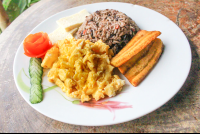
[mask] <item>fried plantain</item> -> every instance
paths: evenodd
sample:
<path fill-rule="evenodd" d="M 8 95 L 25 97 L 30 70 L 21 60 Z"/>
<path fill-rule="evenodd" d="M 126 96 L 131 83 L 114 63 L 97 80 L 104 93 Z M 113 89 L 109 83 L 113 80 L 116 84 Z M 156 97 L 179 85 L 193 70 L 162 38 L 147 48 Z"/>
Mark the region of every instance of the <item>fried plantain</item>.
<path fill-rule="evenodd" d="M 160 31 L 153 31 L 149 32 L 144 30 L 140 30 L 142 31 L 139 31 L 127 45 L 111 60 L 111 64 L 116 67 L 118 67 L 122 65 L 131 59 L 141 51 L 147 47 L 147 46 L 151 44 L 151 42 L 157 38 L 161 33 Z"/>
<path fill-rule="evenodd" d="M 125 73 L 125 76 L 134 87 L 135 85 L 135 87 L 139 85 L 149 73 L 151 71 L 158 61 L 163 51 L 163 49 L 164 47 L 162 42 L 161 39 L 156 38 L 146 55 L 141 59 L 131 68 Z"/>

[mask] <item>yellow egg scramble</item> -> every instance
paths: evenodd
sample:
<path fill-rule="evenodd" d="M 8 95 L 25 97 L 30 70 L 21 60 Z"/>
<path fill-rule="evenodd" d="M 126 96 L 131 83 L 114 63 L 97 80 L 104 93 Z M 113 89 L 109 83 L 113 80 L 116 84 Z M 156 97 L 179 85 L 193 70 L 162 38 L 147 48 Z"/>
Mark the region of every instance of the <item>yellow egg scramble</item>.
<path fill-rule="evenodd" d="M 53 46 L 46 54 L 44 59 L 42 63 L 42 67 L 51 69 L 48 73 L 48 80 L 54 83 L 59 86 L 66 95 L 73 98 L 81 99 L 82 102 L 89 101 L 93 98 L 97 101 L 107 96 L 111 97 L 115 96 L 118 92 L 122 90 L 123 85 L 125 85 L 125 81 L 120 79 L 118 75 L 112 75 L 114 67 L 110 63 L 112 52 L 109 48 L 109 46 L 104 43 L 100 40 L 95 43 L 93 43 L 87 40 L 86 41 L 81 39 L 77 40 L 72 36 L 69 36 L 67 39 L 60 41 Z"/>

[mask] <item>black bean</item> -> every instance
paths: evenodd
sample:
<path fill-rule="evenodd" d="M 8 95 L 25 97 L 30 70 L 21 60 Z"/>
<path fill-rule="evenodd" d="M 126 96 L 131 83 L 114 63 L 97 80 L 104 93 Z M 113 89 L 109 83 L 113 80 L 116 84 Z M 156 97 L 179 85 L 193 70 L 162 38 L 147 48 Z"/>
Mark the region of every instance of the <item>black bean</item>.
<path fill-rule="evenodd" d="M 109 43 L 110 48 L 112 49 L 113 48 L 115 44 L 111 44 L 111 46 Z"/>
<path fill-rule="evenodd" d="M 111 34 L 109 38 L 113 38 L 111 37 L 115 36 L 115 34 Z"/>
<path fill-rule="evenodd" d="M 96 11 L 96 12 L 99 16 L 100 12 L 100 11 Z"/>
<path fill-rule="evenodd" d="M 115 48 L 116 46 L 116 51 L 114 52 L 115 54 L 116 55 L 120 50 L 119 44 L 118 46 L 116 43 Z"/>
<path fill-rule="evenodd" d="M 115 56 L 116 52 L 117 49 L 115 45 L 112 49 Z"/>
<path fill-rule="evenodd" d="M 91 29 L 91 36 L 93 39 L 93 31 Z"/>
<path fill-rule="evenodd" d="M 123 40 L 126 40 L 127 39 L 127 35 L 124 35 L 123 38 Z"/>
<path fill-rule="evenodd" d="M 117 18 L 114 20 L 118 21 L 119 17 L 115 17 Z"/>
<path fill-rule="evenodd" d="M 123 42 L 121 44 L 121 49 L 126 46 L 127 43 Z"/>

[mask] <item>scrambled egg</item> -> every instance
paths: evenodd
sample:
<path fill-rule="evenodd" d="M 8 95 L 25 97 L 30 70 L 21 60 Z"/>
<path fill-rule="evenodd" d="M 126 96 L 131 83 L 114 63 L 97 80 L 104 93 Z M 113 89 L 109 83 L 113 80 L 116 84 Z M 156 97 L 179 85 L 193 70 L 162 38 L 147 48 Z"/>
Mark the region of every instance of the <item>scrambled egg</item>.
<path fill-rule="evenodd" d="M 101 40 L 95 43 L 93 43 L 87 40 L 86 41 L 81 39 L 77 40 L 74 37 L 70 36 L 67 39 L 60 41 L 51 48 L 47 53 L 42 63 L 42 67 L 47 68 L 51 68 L 48 74 L 48 80 L 54 83 L 59 86 L 66 95 L 73 98 L 81 99 L 82 102 L 89 101 L 93 98 L 97 101 L 107 96 L 111 97 L 115 96 L 117 92 L 121 91 L 125 81 L 120 79 L 118 75 L 112 75 L 114 67 L 110 63 L 112 52 L 109 48 L 109 46 L 103 43 Z"/>

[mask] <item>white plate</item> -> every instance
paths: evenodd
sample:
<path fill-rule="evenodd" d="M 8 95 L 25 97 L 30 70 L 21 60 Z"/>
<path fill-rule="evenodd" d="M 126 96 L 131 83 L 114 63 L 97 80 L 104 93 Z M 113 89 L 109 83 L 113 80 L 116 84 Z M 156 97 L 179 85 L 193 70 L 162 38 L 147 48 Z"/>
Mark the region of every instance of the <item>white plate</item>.
<path fill-rule="evenodd" d="M 97 10 L 106 9 L 115 9 L 125 13 L 135 21 L 141 29 L 148 30 L 157 30 L 162 32 L 161 38 L 165 46 L 164 52 L 158 63 L 152 71 L 138 87 L 133 87 L 122 74 L 120 77 L 126 80 L 127 86 L 124 87 L 124 93 L 107 100 L 110 101 L 127 102 L 121 105 L 131 107 L 133 108 L 126 108 L 112 111 L 112 110 L 85 107 L 85 106 L 73 104 L 65 99 L 65 98 L 69 99 L 62 92 L 59 87 L 44 94 L 44 100 L 40 104 L 32 105 L 29 101 L 29 94 L 23 91 L 18 81 L 19 72 L 24 68 L 25 73 L 28 74 L 29 58 L 24 55 L 23 45 L 21 44 L 17 52 L 15 57 L 13 70 L 15 82 L 20 93 L 27 102 L 29 104 L 36 110 L 45 115 L 53 119 L 63 122 L 71 124 L 89 126 L 99 126 L 116 124 L 126 122 L 143 116 L 159 108 L 167 102 L 180 90 L 186 79 L 190 70 L 191 64 L 191 50 L 187 39 L 179 27 L 166 17 L 154 11 L 144 7 L 125 3 L 99 3 L 81 6 L 66 10 L 55 15 L 49 18 L 44 21 L 30 32 L 34 33 L 42 31 L 49 33 L 55 30 L 58 26 L 55 21 L 58 19 L 78 12 L 83 9 L 87 9 L 91 14 Z M 22 72 L 21 76 L 26 85 L 30 86 L 28 77 Z M 43 85 L 51 86 L 54 84 L 48 83 L 46 75 L 43 79 Z M 102 104 L 104 107 L 106 104 Z M 60 95 L 64 95 L 64 97 Z"/>

